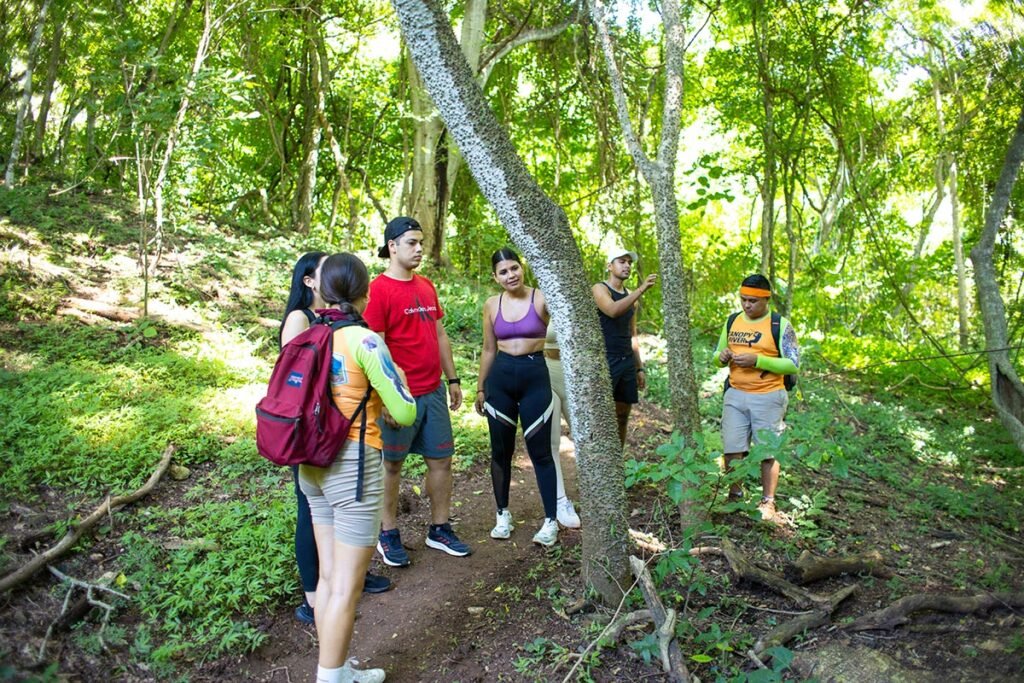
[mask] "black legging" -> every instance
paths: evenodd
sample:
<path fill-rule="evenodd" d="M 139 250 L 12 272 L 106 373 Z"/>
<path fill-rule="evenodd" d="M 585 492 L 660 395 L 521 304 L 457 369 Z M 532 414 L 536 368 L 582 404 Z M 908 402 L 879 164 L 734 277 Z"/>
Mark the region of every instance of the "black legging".
<path fill-rule="evenodd" d="M 298 486 L 298 467 L 293 465 L 292 470 L 297 500 L 297 520 L 295 538 L 295 555 L 299 571 L 303 591 L 309 593 L 316 592 L 318 579 L 318 553 L 316 548 L 309 502 Z"/>
<path fill-rule="evenodd" d="M 552 394 L 547 366 L 541 353 L 513 356 L 499 351 L 485 381 L 485 410 L 488 421 L 492 453 L 491 468 L 492 483 L 498 510 L 508 507 L 517 420 L 522 422 L 527 451 L 533 464 L 546 518 L 556 519 L 556 471 L 551 451 L 550 434 L 552 428 L 553 408 Z"/>

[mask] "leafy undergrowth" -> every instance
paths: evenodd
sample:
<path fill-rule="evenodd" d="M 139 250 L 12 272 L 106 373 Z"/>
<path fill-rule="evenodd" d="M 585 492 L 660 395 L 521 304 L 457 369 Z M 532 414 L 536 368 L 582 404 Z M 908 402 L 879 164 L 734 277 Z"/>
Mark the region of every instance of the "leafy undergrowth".
<path fill-rule="evenodd" d="M 192 470 L 187 479 L 135 507 L 116 513 L 60 567 L 65 573 L 129 595 L 101 594 L 111 608 L 51 629 L 68 589 L 42 578 L 13 594 L 0 612 L 0 662 L 1 678 L 54 680 L 64 672 L 89 680 L 203 680 L 268 647 L 273 620 L 290 611 L 298 586 L 290 550 L 294 506 L 289 475 L 260 461 L 252 439 L 252 407 L 263 388 L 276 349 L 275 326 L 293 259 L 305 248 L 273 235 L 234 234 L 200 222 L 177 228 L 150 283 L 152 317 L 142 319 L 132 212 L 109 197 L 69 193 L 56 198 L 32 187 L 0 196 L 0 491 L 0 574 L 65 533 L 69 519 L 94 509 L 106 495 L 130 492 L 146 480 L 168 442 L 178 446 L 175 462 Z M 907 352 L 881 340 L 806 336 L 805 373 L 791 403 L 785 436 L 765 446 L 783 462 L 779 501 L 796 526 L 786 535 L 751 519 L 759 455 L 736 471 L 749 493 L 748 502 L 728 504 L 718 463 L 721 380 L 709 366 L 711 339 L 697 339 L 705 433 L 695 449 L 670 438 L 662 405 L 668 398 L 662 344 L 647 338 L 652 402 L 636 409 L 627 452 L 631 526 L 665 542 L 669 550 L 648 558 L 665 604 L 679 611 L 675 632 L 692 671 L 703 680 L 772 680 L 799 677 L 794 666 L 824 643 L 836 641 L 880 650 L 908 667 L 978 679 L 1020 676 L 1023 647 L 1020 617 L 1004 611 L 989 617 L 929 615 L 926 631 L 852 636 L 839 629 L 816 629 L 775 652 L 768 669 L 758 669 L 745 654 L 757 639 L 797 608 L 761 587 L 736 584 L 721 557 L 688 554 L 691 545 L 714 545 L 727 536 L 749 557 L 779 574 L 804 550 L 828 557 L 878 549 L 894 578 L 844 577 L 811 588 L 824 594 L 855 581 L 862 590 L 832 615 L 838 626 L 903 596 L 923 592 L 1021 591 L 1022 460 L 989 410 L 974 364 L 961 375 L 937 361 L 866 366 Z M 649 625 L 629 629 L 617 645 L 592 647 L 609 613 L 572 613 L 581 597 L 578 535 L 503 581 L 482 609 L 493 618 L 473 633 L 441 634 L 421 652 L 448 653 L 450 658 L 426 657 L 414 680 L 556 681 L 575 664 L 577 680 L 658 680 L 658 653 Z M 448 276 L 440 287 L 462 376 L 475 375 L 483 286 Z M 472 494 L 486 490 L 487 425 L 466 409 L 456 416 L 456 465 Z M 709 520 L 694 540 L 682 540 L 676 502 L 691 490 Z M 416 458 L 407 469 L 408 489 L 419 499 L 423 466 Z M 304 637 L 286 645 L 295 651 L 315 647 Z M 634 590 L 622 609 L 643 607 Z M 957 632 L 955 648 L 941 641 Z"/>

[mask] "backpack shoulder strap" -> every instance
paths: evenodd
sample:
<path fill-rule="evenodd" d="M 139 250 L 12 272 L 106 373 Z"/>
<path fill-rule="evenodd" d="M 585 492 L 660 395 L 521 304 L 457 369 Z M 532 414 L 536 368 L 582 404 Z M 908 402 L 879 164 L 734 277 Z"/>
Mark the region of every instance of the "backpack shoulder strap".
<path fill-rule="evenodd" d="M 730 332 L 734 322 L 740 314 L 740 312 L 735 312 L 730 315 L 727 320 L 726 325 L 726 330 L 727 334 Z"/>
<path fill-rule="evenodd" d="M 300 310 L 302 310 L 311 326 L 313 324 L 317 317 L 313 311 L 308 308 L 304 308 Z"/>
<path fill-rule="evenodd" d="M 771 325 L 770 327 L 773 340 L 777 351 L 781 357 L 780 337 L 781 319 L 781 315 L 778 313 L 773 311 L 771 314 Z"/>

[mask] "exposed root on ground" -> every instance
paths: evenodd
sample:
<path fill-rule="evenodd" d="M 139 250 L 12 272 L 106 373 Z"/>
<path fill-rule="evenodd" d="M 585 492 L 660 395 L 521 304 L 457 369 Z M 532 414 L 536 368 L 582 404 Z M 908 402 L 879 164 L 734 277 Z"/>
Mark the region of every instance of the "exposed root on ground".
<path fill-rule="evenodd" d="M 177 446 L 171 444 L 166 448 L 158 465 L 144 485 L 130 494 L 107 499 L 82 521 L 69 530 L 59 542 L 41 554 L 37 555 L 17 569 L 0 579 L 0 593 L 5 592 L 23 583 L 44 567 L 62 556 L 72 549 L 83 536 L 92 531 L 97 524 L 116 509 L 132 503 L 147 495 L 156 485 L 168 468 Z"/>
<path fill-rule="evenodd" d="M 892 571 L 885 566 L 883 556 L 876 550 L 869 551 L 855 555 L 833 558 L 818 557 L 805 550 L 798 559 L 787 571 L 787 578 L 802 585 L 841 574 L 851 574 L 866 573 L 876 577 L 888 579 L 893 576 Z"/>
<path fill-rule="evenodd" d="M 1024 608 L 1024 593 L 986 593 L 973 596 L 961 596 L 937 593 L 906 596 L 898 600 L 886 608 L 862 616 L 844 627 L 847 631 L 877 630 L 891 630 L 898 626 L 909 622 L 909 615 L 915 612 L 925 610 L 964 614 L 976 613 L 982 614 L 999 607 L 1011 609 Z"/>

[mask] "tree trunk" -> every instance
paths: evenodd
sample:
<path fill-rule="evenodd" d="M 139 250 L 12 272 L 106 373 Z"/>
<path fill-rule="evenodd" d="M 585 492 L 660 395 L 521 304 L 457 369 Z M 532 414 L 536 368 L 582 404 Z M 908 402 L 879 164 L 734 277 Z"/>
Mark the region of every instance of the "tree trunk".
<path fill-rule="evenodd" d="M 949 164 L 949 193 L 951 205 L 952 235 L 957 281 L 958 325 L 959 346 L 961 351 L 967 351 L 969 347 L 969 303 L 967 291 L 967 277 L 962 238 L 962 234 L 959 207 L 957 168 L 955 159 L 950 153 Z"/>
<path fill-rule="evenodd" d="M 969 254 L 974 268 L 980 310 L 983 322 L 988 356 L 993 403 L 1002 422 L 1020 450 L 1024 452 L 1024 387 L 1010 358 L 1005 307 L 1001 295 L 994 262 L 994 248 L 997 234 L 1006 214 L 1014 184 L 1024 158 L 1024 109 L 1022 109 L 1007 150 L 1006 156 L 986 214 L 983 230 L 978 242 Z"/>
<path fill-rule="evenodd" d="M 176 117 L 167 135 L 167 140 L 158 174 L 152 185 L 152 194 L 154 202 L 155 222 L 154 238 L 158 245 L 157 253 L 158 261 L 163 237 L 164 223 L 164 190 L 177 140 L 188 110 L 191 98 L 195 91 L 199 73 L 207 56 L 214 26 L 211 14 L 210 0 L 204 2 L 204 27 L 197 46 L 192 68 L 181 99 Z M 143 243 L 142 248 L 145 253 L 148 249 L 148 245 Z"/>
<path fill-rule="evenodd" d="M 753 5 L 752 25 L 757 53 L 757 63 L 758 75 L 761 92 L 764 123 L 761 131 L 764 150 L 764 157 L 762 170 L 763 176 L 760 185 L 760 191 L 762 202 L 762 213 L 760 243 L 761 251 L 761 271 L 773 284 L 775 280 L 774 255 L 773 249 L 775 220 L 775 200 L 777 188 L 776 138 L 774 114 L 774 87 L 771 78 L 768 47 L 766 9 L 756 1 Z"/>
<path fill-rule="evenodd" d="M 54 21 L 54 30 L 40 106 L 37 117 L 31 155 L 33 159 L 41 159 L 43 154 L 46 130 L 53 90 L 62 56 L 62 41 L 65 18 L 61 16 Z"/>
<path fill-rule="evenodd" d="M 313 207 L 320 143 L 322 135 L 321 122 L 323 118 L 319 57 L 315 48 L 314 33 L 319 30 L 317 20 L 319 13 L 316 7 L 312 5 L 305 9 L 304 34 L 305 32 L 302 86 L 303 116 L 303 129 L 302 138 L 303 158 L 300 168 L 295 195 L 294 230 L 302 234 L 308 234 L 312 225 Z"/>
<path fill-rule="evenodd" d="M 24 133 L 25 121 L 30 108 L 32 91 L 32 75 L 38 49 L 49 6 L 51 0 L 43 0 L 39 10 L 35 27 L 29 45 L 25 70 L 22 80 L 22 98 L 17 112 L 10 154 L 5 172 L 4 181 L 7 188 L 12 189 L 14 185 L 14 169 L 20 154 L 20 147 Z"/>
<path fill-rule="evenodd" d="M 563 340 L 562 355 L 579 462 L 579 485 L 583 506 L 583 576 L 608 603 L 616 604 L 621 598 L 623 587 L 629 585 L 628 544 L 622 452 L 615 426 L 609 376 L 595 309 L 583 267 L 582 256 L 570 230 L 566 214 L 539 187 L 516 152 L 507 133 L 488 106 L 441 8 L 432 0 L 393 0 L 407 48 L 454 141 L 458 144 L 477 183 L 536 274 L 547 298 L 558 337 Z"/>
<path fill-rule="evenodd" d="M 440 256 L 443 240 L 439 224 L 438 171 L 439 166 L 438 151 L 444 129 L 444 125 L 425 86 L 414 59 L 406 62 L 412 115 L 415 123 L 410 191 L 404 202 L 404 211 L 420 223 L 424 237 L 423 252 L 434 265 L 441 265 Z"/>
<path fill-rule="evenodd" d="M 654 200 L 664 323 L 664 337 L 668 346 L 668 369 L 673 425 L 692 445 L 692 436 L 700 430 L 696 383 L 693 360 L 687 284 L 689 280 L 682 259 L 678 206 L 675 194 L 675 173 L 679 142 L 683 89 L 684 28 L 681 20 L 678 0 L 666 0 L 661 5 L 664 28 L 665 81 L 663 97 L 662 125 L 656 160 L 652 162 L 644 152 L 631 121 L 622 77 L 617 65 L 611 38 L 605 17 L 606 11 L 602 0 L 592 0 L 590 8 L 608 72 L 617 112 L 627 147 L 649 186 Z M 680 507 L 681 523 L 685 532 L 696 520 L 688 498 Z"/>

